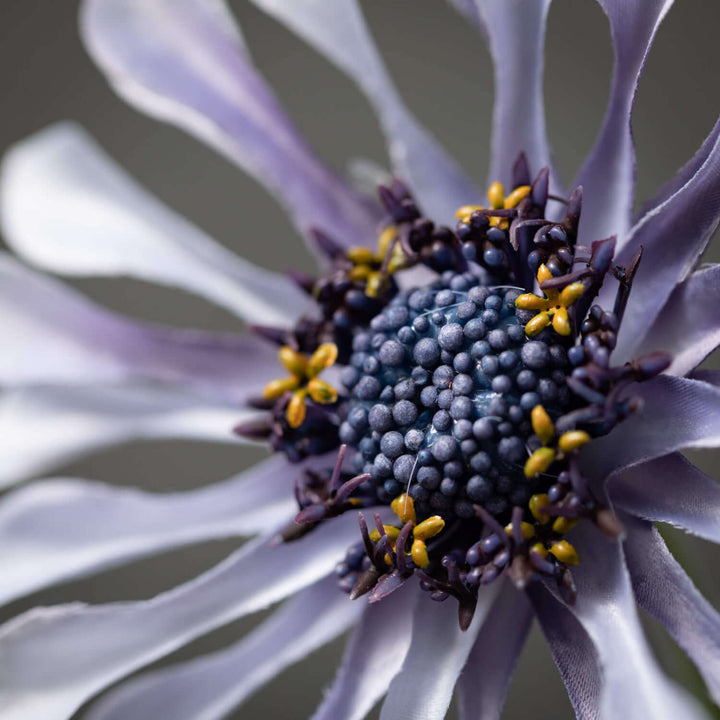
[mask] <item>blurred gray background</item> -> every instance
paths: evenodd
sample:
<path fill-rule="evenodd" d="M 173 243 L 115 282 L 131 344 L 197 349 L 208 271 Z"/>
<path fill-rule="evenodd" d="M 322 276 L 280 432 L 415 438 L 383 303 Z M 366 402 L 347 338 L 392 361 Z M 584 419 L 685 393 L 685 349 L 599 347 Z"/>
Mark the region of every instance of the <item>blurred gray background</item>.
<path fill-rule="evenodd" d="M 76 30 L 77 2 L 64 0 L 3 0 L 0 11 L 0 89 L 3 101 L 0 117 L 0 149 L 57 120 L 72 118 L 83 123 L 132 174 L 166 202 L 246 258 L 279 270 L 295 267 L 311 270 L 314 264 L 276 203 L 237 169 L 180 132 L 139 115 L 116 99 L 83 51 Z M 478 34 L 440 0 L 361 0 L 373 33 L 407 103 L 482 186 L 485 180 L 493 90 L 490 59 Z M 720 4 L 703 0 L 679 0 L 661 28 L 638 94 L 634 126 L 638 155 L 638 199 L 643 200 L 689 158 L 711 128 L 720 110 L 717 33 L 720 26 Z M 366 157 L 387 165 L 382 138 L 368 105 L 346 78 L 245 0 L 231 1 L 257 63 L 319 155 L 340 171 L 352 157 Z M 557 165 L 565 182 L 569 183 L 599 130 L 609 86 L 612 58 L 607 21 L 593 0 L 554 0 L 549 19 L 545 89 L 549 131 Z M 62 473 L 162 491 L 188 488 L 221 480 L 263 457 L 257 450 L 169 442 L 116 448 L 62 469 Z M 38 594 L 3 611 L 2 619 L 28 606 L 79 599 L 95 602 L 149 597 L 191 577 L 223 558 L 240 542 L 214 542 L 168 554 Z M 178 325 L 230 330 L 239 328 L 235 317 L 181 293 L 124 280 L 85 280 L 74 283 L 90 296 L 129 315 Z M 253 697 L 233 718 L 295 720 L 310 716 L 342 655 L 340 640 L 288 671 Z M 504 719 L 573 717 L 550 656 L 536 628 L 511 687 Z M 671 533 L 672 548 L 714 603 L 720 598 L 717 550 Z M 647 624 L 662 664 L 682 682 L 704 692 L 691 666 L 652 622 Z M 170 656 L 172 662 L 230 643 L 255 623 L 259 616 L 228 626 Z M 709 454 L 698 456 L 703 468 L 712 474 L 717 462 Z"/>

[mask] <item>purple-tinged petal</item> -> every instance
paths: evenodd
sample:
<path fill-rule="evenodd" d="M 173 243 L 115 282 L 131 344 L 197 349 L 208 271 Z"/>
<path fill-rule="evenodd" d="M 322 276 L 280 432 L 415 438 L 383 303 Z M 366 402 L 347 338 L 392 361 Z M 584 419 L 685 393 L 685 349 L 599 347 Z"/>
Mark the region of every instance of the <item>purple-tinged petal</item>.
<path fill-rule="evenodd" d="M 4 253 L 0 253 L 0 324 L 5 342 L 0 358 L 0 383 L 5 387 L 33 384 L 76 384 L 109 383 L 143 379 L 182 384 L 227 401 L 238 401 L 249 393 L 254 393 L 277 374 L 276 351 L 255 337 L 177 329 L 133 321 L 98 306 L 68 286 L 33 271 Z"/>
<path fill-rule="evenodd" d="M 674 0 L 598 0 L 609 20 L 615 56 L 615 63 L 608 107 L 599 135 L 573 186 L 582 185 L 584 189 L 582 217 L 580 223 L 580 241 L 586 244 L 613 235 L 622 239 L 630 227 L 635 183 L 635 154 L 631 130 L 631 115 L 638 83 L 652 43 L 659 26 Z"/>
<path fill-rule="evenodd" d="M 552 655 L 565 686 L 577 720 L 598 720 L 600 700 L 600 673 L 597 652 L 590 638 L 578 621 L 566 606 L 554 597 L 540 581 L 529 584 L 527 589 L 534 611 L 549 645 Z"/>
<path fill-rule="evenodd" d="M 336 577 L 332 575 L 303 591 L 296 597 L 289 600 L 269 618 L 247 636 L 225 650 L 143 675 L 120 685 L 95 704 L 86 716 L 86 720 L 157 720 L 159 715 L 177 720 L 220 720 L 254 692 L 289 666 L 336 637 L 357 621 L 364 607 L 364 603 L 350 601 L 347 595 L 339 590 Z"/>
<path fill-rule="evenodd" d="M 486 38 L 494 64 L 495 90 L 489 183 L 500 181 L 507 187 L 511 186 L 512 167 L 520 152 L 525 152 L 532 172 L 537 172 L 543 167 L 551 165 L 549 148 L 546 133 L 542 81 L 544 61 L 543 50 L 546 21 L 551 0 L 451 0 L 458 10 L 480 25 Z"/>
<path fill-rule="evenodd" d="M 0 627 L 0 705 L 3 709 L 3 720 L 66 720 L 89 698 L 115 681 L 186 644 L 200 635 L 292 595 L 329 574 L 348 546 L 357 539 L 357 518 L 354 512 L 329 521 L 298 541 L 277 546 L 267 537 L 252 541 L 211 570 L 189 582 L 150 600 L 90 606 L 79 603 L 31 610 Z"/>
<path fill-rule="evenodd" d="M 439 222 L 455 224 L 454 212 L 461 205 L 477 201 L 479 195 L 473 184 L 433 138 L 408 111 L 385 68 L 366 25 L 356 0 L 292 0 L 251 0 L 258 6 L 282 22 L 304 39 L 354 80 L 375 109 L 386 137 L 395 172 L 407 179 L 424 212 Z"/>
<path fill-rule="evenodd" d="M 212 402 L 207 398 L 177 387 L 133 384 L 121 384 L 110 386 L 69 386 L 59 385 L 37 386 L 8 390 L 0 393 L 0 487 L 37 475 L 80 456 L 102 448 L 133 440 L 160 439 L 190 439 L 224 443 L 240 441 L 231 429 L 238 424 L 258 417 L 258 413 L 237 407 L 231 402 Z"/>
<path fill-rule="evenodd" d="M 0 502 L 0 604 L 64 580 L 82 576 L 147 555 L 205 540 L 256 534 L 289 520 L 298 510 L 291 490 L 293 478 L 302 470 L 281 456 L 273 457 L 226 481 L 187 492 L 151 493 L 134 488 L 116 487 L 86 480 L 63 478 L 38 481 L 4 496 Z"/>
<path fill-rule="evenodd" d="M 177 286 L 210 300 L 251 322 L 286 325 L 299 315 L 307 304 L 307 298 L 289 279 L 257 267 L 228 251 L 145 191 L 106 155 L 90 136 L 77 125 L 63 123 L 46 129 L 14 146 L 5 156 L 0 177 L 0 218 L 5 239 L 16 252 L 41 268 L 68 275 L 126 275 L 157 283 Z"/>
<path fill-rule="evenodd" d="M 413 614 L 413 622 L 411 643 L 401 670 L 392 681 L 381 711 L 380 720 L 443 720 L 452 697 L 455 684 L 467 660 L 479 631 L 497 593 L 497 588 L 489 586 L 479 596 L 477 610 L 470 626 L 465 632 L 460 629 L 458 619 L 458 604 L 451 599 L 441 603 L 435 602 L 425 593 L 418 597 Z M 428 667 L 432 667 L 432 672 L 428 673 Z"/>
<path fill-rule="evenodd" d="M 532 609 L 524 592 L 518 590 L 507 580 L 490 610 L 479 632 L 465 668 L 458 681 L 458 695 L 461 720 L 499 720 L 510 681 L 532 623 L 533 616 Z"/>
<path fill-rule="evenodd" d="M 324 166 L 299 135 L 269 87 L 253 67 L 236 23 L 223 0 L 85 0 L 81 8 L 80 30 L 88 51 L 118 92 L 130 104 L 153 117 L 177 125 L 215 148 L 266 186 L 286 206 L 301 230 L 317 227 L 348 245 L 367 244 L 374 236 L 378 214 L 360 196 Z"/>
<path fill-rule="evenodd" d="M 624 544 L 625 555 L 636 599 L 639 605 L 661 623 L 688 655 L 705 681 L 715 702 L 720 702 L 720 615 L 700 593 L 685 572 L 672 556 L 655 527 L 650 523 L 623 515 L 621 519 L 626 529 L 627 535 Z"/>
<path fill-rule="evenodd" d="M 621 547 L 600 534 L 595 528 L 578 528 L 571 540 L 580 554 L 581 564 L 572 571 L 577 587 L 577 601 L 572 611 L 594 643 L 601 671 L 600 717 L 604 719 L 629 718 L 636 720 L 676 720 L 680 718 L 704 719 L 708 717 L 697 701 L 664 675 L 658 667 L 645 639 L 636 611 L 634 598 Z"/>
<path fill-rule="evenodd" d="M 674 357 L 668 372 L 676 375 L 686 375 L 697 366 L 720 345 L 720 265 L 713 265 L 698 270 L 676 286 L 635 351 L 635 355 L 642 355 L 657 350 L 669 351 Z"/>
<path fill-rule="evenodd" d="M 406 583 L 403 587 L 385 598 L 381 602 L 367 606 L 348 644 L 342 664 L 333 684 L 311 720 L 362 720 L 383 695 L 403 664 L 410 644 L 412 615 L 408 610 L 419 590 L 413 583 Z"/>
<path fill-rule="evenodd" d="M 720 543 L 720 483 L 703 473 L 678 452 L 619 471 L 610 477 L 607 484 L 608 495 L 615 507 L 647 520 L 667 523 L 714 542 Z"/>

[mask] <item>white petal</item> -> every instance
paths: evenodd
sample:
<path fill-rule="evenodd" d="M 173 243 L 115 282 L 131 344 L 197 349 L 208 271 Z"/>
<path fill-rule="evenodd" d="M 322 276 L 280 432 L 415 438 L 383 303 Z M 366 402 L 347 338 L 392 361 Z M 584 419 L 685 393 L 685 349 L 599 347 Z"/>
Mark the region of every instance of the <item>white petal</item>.
<path fill-rule="evenodd" d="M 374 107 L 388 140 L 389 151 L 396 172 L 408 180 L 424 211 L 439 222 L 455 224 L 454 212 L 461 205 L 477 201 L 479 195 L 468 178 L 447 155 L 434 139 L 407 110 L 383 64 L 367 28 L 356 0 L 292 0 L 252 0 L 255 4 L 284 23 L 294 32 L 303 38 L 353 79 Z"/>
<path fill-rule="evenodd" d="M 287 597 L 327 575 L 358 535 L 356 513 L 349 513 L 321 526 L 301 540 L 276 547 L 266 538 L 253 541 L 208 572 L 189 582 L 151 600 L 95 606 L 76 604 L 31 610 L 6 624 L 0 629 L 0 705 L 3 709 L 3 720 L 66 720 L 89 698 L 115 681 L 211 630 Z"/>
<path fill-rule="evenodd" d="M 333 639 L 357 621 L 364 607 L 363 601 L 352 602 L 337 586 L 337 577 L 333 574 L 289 600 L 268 619 L 248 635 L 228 649 L 140 676 L 121 685 L 96 703 L 87 715 L 85 720 L 157 720 L 160 707 L 163 716 L 175 720 L 220 720 L 255 691 L 287 667 Z"/>
<path fill-rule="evenodd" d="M 54 272 L 70 275 L 126 275 L 153 282 L 181 287 L 228 309 L 244 319 L 253 322 L 286 325 L 301 313 L 307 303 L 306 296 L 287 279 L 257 267 L 235 256 L 145 191 L 108 157 L 85 131 L 72 123 L 62 123 L 46 129 L 12 147 L 5 156 L 0 177 L 0 218 L 5 238 L 14 250 L 34 264 Z"/>
<path fill-rule="evenodd" d="M 178 126 L 214 147 L 261 182 L 284 203 L 301 229 L 316 226 L 348 245 L 366 244 L 375 236 L 376 212 L 357 194 L 323 165 L 299 135 L 268 86 L 253 67 L 233 17 L 222 0 L 85 0 L 81 8 L 81 35 L 91 55 L 123 98 L 145 113 Z"/>

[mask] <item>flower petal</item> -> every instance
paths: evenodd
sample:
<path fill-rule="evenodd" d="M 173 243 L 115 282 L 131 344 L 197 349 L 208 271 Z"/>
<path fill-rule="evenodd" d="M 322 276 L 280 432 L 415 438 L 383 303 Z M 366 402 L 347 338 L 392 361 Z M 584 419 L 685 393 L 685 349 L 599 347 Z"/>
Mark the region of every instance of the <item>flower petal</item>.
<path fill-rule="evenodd" d="M 475 640 L 497 592 L 497 588 L 489 587 L 480 595 L 475 616 L 469 628 L 464 632 L 459 628 L 457 603 L 451 599 L 442 603 L 433 602 L 425 592 L 417 598 L 413 616 L 413 626 L 411 644 L 401 670 L 392 681 L 381 711 L 380 720 L 440 720 L 444 718 L 452 697 L 454 686 L 466 662 Z M 428 667 L 432 667 L 433 672 L 427 673 Z"/>
<path fill-rule="evenodd" d="M 677 285 L 641 341 L 634 354 L 641 355 L 657 350 L 669 351 L 673 356 L 672 364 L 667 372 L 678 375 L 685 375 L 697 366 L 720 345 L 720 319 L 718 315 L 720 304 L 720 265 L 713 265 L 698 270 Z"/>
<path fill-rule="evenodd" d="M 461 720 L 499 720 L 510 681 L 532 623 L 533 616 L 532 609 L 524 592 L 517 590 L 508 580 L 504 585 L 492 606 L 479 632 L 465 668 L 458 681 L 458 694 Z"/>
<path fill-rule="evenodd" d="M 0 662 L 4 670 L 0 681 L 0 705 L 4 711 L 3 720 L 66 720 L 89 698 L 118 679 L 180 647 L 206 632 L 288 597 L 330 573 L 348 545 L 358 538 L 356 513 L 349 513 L 324 524 L 302 539 L 275 547 L 268 537 L 251 542 L 211 570 L 189 582 L 150 600 L 89 606 L 78 603 L 48 608 L 37 608 L 17 617 L 0 628 Z"/>
<path fill-rule="evenodd" d="M 720 616 L 699 592 L 682 568 L 671 555 L 653 524 L 623 515 L 622 521 L 628 534 L 623 546 L 635 596 L 639 605 L 659 621 L 687 653 L 704 679 L 715 702 L 720 702 Z"/>
<path fill-rule="evenodd" d="M 476 201 L 479 195 L 472 183 L 429 133 L 422 127 L 406 108 L 390 77 L 374 44 L 356 0 L 296 0 L 289 2 L 282 0 L 253 0 L 254 4 L 281 21 L 315 48 L 355 81 L 373 106 L 388 140 L 389 151 L 396 172 L 407 179 L 424 212 L 439 222 L 455 224 L 454 212 L 461 205 Z"/>
<path fill-rule="evenodd" d="M 8 494 L 0 502 L 0 577 L 0 604 L 58 582 L 84 575 L 140 557 L 204 540 L 259 533 L 292 517 L 297 507 L 291 491 L 292 480 L 301 470 L 281 456 L 275 456 L 226 481 L 187 492 L 150 493 L 134 488 L 116 487 L 79 479 L 62 478 L 39 481 Z"/>
<path fill-rule="evenodd" d="M 52 385 L 21 388 L 0 392 L 0 487 L 22 480 L 97 449 L 136 439 L 191 439 L 215 442 L 236 442 L 240 439 L 231 432 L 238 423 L 258 416 L 257 412 L 236 407 L 230 402 L 212 402 L 189 391 L 171 387 L 124 384 L 111 386 L 70 386 Z"/>
<path fill-rule="evenodd" d="M 62 283 L 34 272 L 5 253 L 0 253 L 0 323 L 5 341 L 0 360 L 0 383 L 6 387 L 28 384 L 80 384 L 118 382 L 130 379 L 148 379 L 163 382 L 177 382 L 225 400 L 239 400 L 244 394 L 255 393 L 276 374 L 275 350 L 255 337 L 181 330 L 133 321 L 100 307 Z"/>
<path fill-rule="evenodd" d="M 526 153 L 532 173 L 551 165 L 545 122 L 542 82 L 544 61 L 543 52 L 546 19 L 551 0 L 540 0 L 531 3 L 503 0 L 451 0 L 458 10 L 480 25 L 485 35 L 493 59 L 495 74 L 495 95 L 490 169 L 488 183 L 500 181 L 507 187 L 511 187 L 512 167 L 520 152 Z"/>
<path fill-rule="evenodd" d="M 314 226 L 350 245 L 367 244 L 375 235 L 376 214 L 363 199 L 323 165 L 299 135 L 268 86 L 253 67 L 235 21 L 223 0 L 85 0 L 81 8 L 80 31 L 90 54 L 109 79 L 118 93 L 134 107 L 156 118 L 177 125 L 212 146 L 261 182 L 284 203 L 302 231 Z"/>
<path fill-rule="evenodd" d="M 665 522 L 699 536 L 720 544 L 720 483 L 702 472 L 678 452 L 663 457 L 619 471 L 608 479 L 608 494 L 614 506 L 646 520 Z"/>
<path fill-rule="evenodd" d="M 365 603 L 352 601 L 338 589 L 336 576 L 332 574 L 289 600 L 269 618 L 247 636 L 225 650 L 146 674 L 122 684 L 95 704 L 87 715 L 85 720 L 156 720 L 161 707 L 163 716 L 175 720 L 218 720 L 287 667 L 333 639 L 358 620 Z"/>
<path fill-rule="evenodd" d="M 31 262 L 45 269 L 68 275 L 126 275 L 157 283 L 177 286 L 201 296 L 252 322 L 288 324 L 307 306 L 307 297 L 286 278 L 257 267 L 228 251 L 146 192 L 108 157 L 85 131 L 70 122 L 50 127 L 15 145 L 5 156 L 0 177 L 1 222 L 5 238 L 13 249 Z"/>
<path fill-rule="evenodd" d="M 367 606 L 347 646 L 341 667 L 331 687 L 311 720 L 362 720 L 383 695 L 403 664 L 410 644 L 412 615 L 407 611 L 414 597 L 421 592 L 411 582 L 405 585 L 378 603 Z"/>
<path fill-rule="evenodd" d="M 603 124 L 593 149 L 584 164 L 573 186 L 582 185 L 584 189 L 582 218 L 580 224 L 580 242 L 585 244 L 614 235 L 622 239 L 630 227 L 635 181 L 635 154 L 631 131 L 631 115 L 638 83 L 652 43 L 660 23 L 673 4 L 673 0 L 598 0 L 609 20 L 615 56 L 615 63 L 609 101 Z"/>

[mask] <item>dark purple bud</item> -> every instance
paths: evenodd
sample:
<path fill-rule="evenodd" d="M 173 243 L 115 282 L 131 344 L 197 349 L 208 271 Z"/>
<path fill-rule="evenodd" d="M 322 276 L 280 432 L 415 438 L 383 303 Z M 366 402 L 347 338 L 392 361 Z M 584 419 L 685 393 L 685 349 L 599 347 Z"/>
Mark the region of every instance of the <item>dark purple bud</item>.
<path fill-rule="evenodd" d="M 512 172 L 512 180 L 513 188 L 530 184 L 530 170 L 526 154 L 524 152 L 520 152 L 513 165 Z"/>
<path fill-rule="evenodd" d="M 544 207 L 547 202 L 549 189 L 549 168 L 546 167 L 541 169 L 532 185 L 531 194 L 533 203 L 537 206 Z"/>

